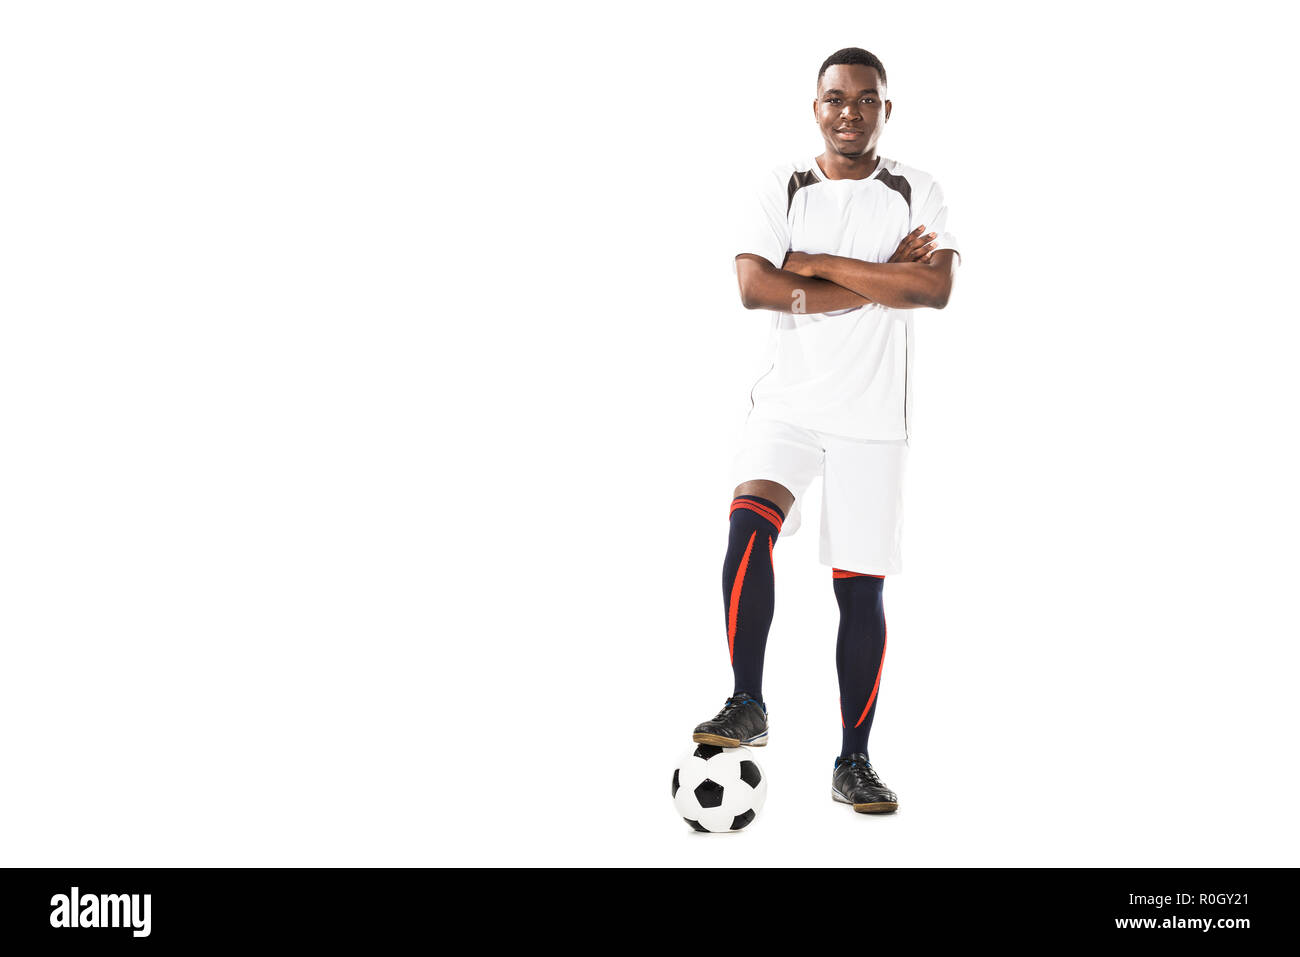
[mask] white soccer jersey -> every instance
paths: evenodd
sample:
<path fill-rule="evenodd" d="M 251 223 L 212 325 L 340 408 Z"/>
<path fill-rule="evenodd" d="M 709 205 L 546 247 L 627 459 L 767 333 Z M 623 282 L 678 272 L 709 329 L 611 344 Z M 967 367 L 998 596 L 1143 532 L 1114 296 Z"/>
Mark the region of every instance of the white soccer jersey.
<path fill-rule="evenodd" d="M 899 440 L 908 438 L 914 348 L 912 311 L 873 304 L 828 314 L 772 313 L 771 369 L 758 380 L 751 393 L 754 415 L 856 439 Z M 781 165 L 762 180 L 749 222 L 742 226 L 740 253 L 758 254 L 780 269 L 787 251 L 828 254 L 874 262 L 887 262 L 905 235 L 918 225 L 937 233 L 935 249 L 958 249 L 956 238 L 949 230 L 947 205 L 938 182 L 931 175 L 882 156 L 873 175 L 861 180 L 827 180 L 815 160 Z"/>

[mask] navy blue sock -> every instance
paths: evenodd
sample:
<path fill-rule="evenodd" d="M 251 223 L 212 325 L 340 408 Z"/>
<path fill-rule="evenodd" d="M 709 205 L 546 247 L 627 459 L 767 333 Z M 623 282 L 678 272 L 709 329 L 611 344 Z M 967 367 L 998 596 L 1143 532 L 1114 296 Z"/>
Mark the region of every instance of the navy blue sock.
<path fill-rule="evenodd" d="M 742 495 L 733 499 L 730 512 L 730 533 L 723 571 L 723 592 L 729 650 L 735 683 L 734 692 L 745 691 L 762 702 L 762 678 L 765 647 L 774 611 L 774 574 L 771 555 L 785 515 L 775 504 L 758 496 Z"/>
<path fill-rule="evenodd" d="M 883 577 L 833 569 L 833 585 L 840 612 L 840 618 L 836 654 L 842 724 L 842 757 L 856 753 L 868 754 L 868 740 L 875 713 L 886 643 L 886 625 L 883 607 Z"/>

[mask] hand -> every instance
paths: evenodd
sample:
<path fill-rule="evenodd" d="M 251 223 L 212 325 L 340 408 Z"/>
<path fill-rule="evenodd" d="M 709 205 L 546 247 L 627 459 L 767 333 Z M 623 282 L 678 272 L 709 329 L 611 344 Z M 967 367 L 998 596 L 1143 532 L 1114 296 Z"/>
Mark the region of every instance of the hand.
<path fill-rule="evenodd" d="M 889 263 L 914 262 L 929 263 L 934 252 L 936 233 L 921 234 L 925 227 L 921 225 L 906 235 L 900 243 L 894 254 L 888 261 Z"/>
<path fill-rule="evenodd" d="M 814 266 L 816 255 L 792 251 L 787 254 L 782 269 L 807 277 L 816 277 Z"/>

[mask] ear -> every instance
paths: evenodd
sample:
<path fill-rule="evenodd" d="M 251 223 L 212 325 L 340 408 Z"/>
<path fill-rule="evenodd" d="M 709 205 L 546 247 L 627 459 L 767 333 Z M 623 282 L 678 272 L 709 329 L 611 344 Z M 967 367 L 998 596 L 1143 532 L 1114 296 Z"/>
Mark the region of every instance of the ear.
<path fill-rule="evenodd" d="M 885 104 L 885 121 L 888 122 L 892 111 L 892 100 L 886 99 Z"/>

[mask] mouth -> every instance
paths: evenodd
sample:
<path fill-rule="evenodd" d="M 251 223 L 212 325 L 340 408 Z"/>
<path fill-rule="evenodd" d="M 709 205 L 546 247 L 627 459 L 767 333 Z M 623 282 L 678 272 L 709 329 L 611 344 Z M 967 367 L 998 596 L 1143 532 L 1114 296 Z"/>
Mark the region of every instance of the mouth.
<path fill-rule="evenodd" d="M 864 135 L 864 131 L 857 128 L 836 128 L 834 131 L 836 135 L 844 138 L 851 139 L 859 138 Z"/>

